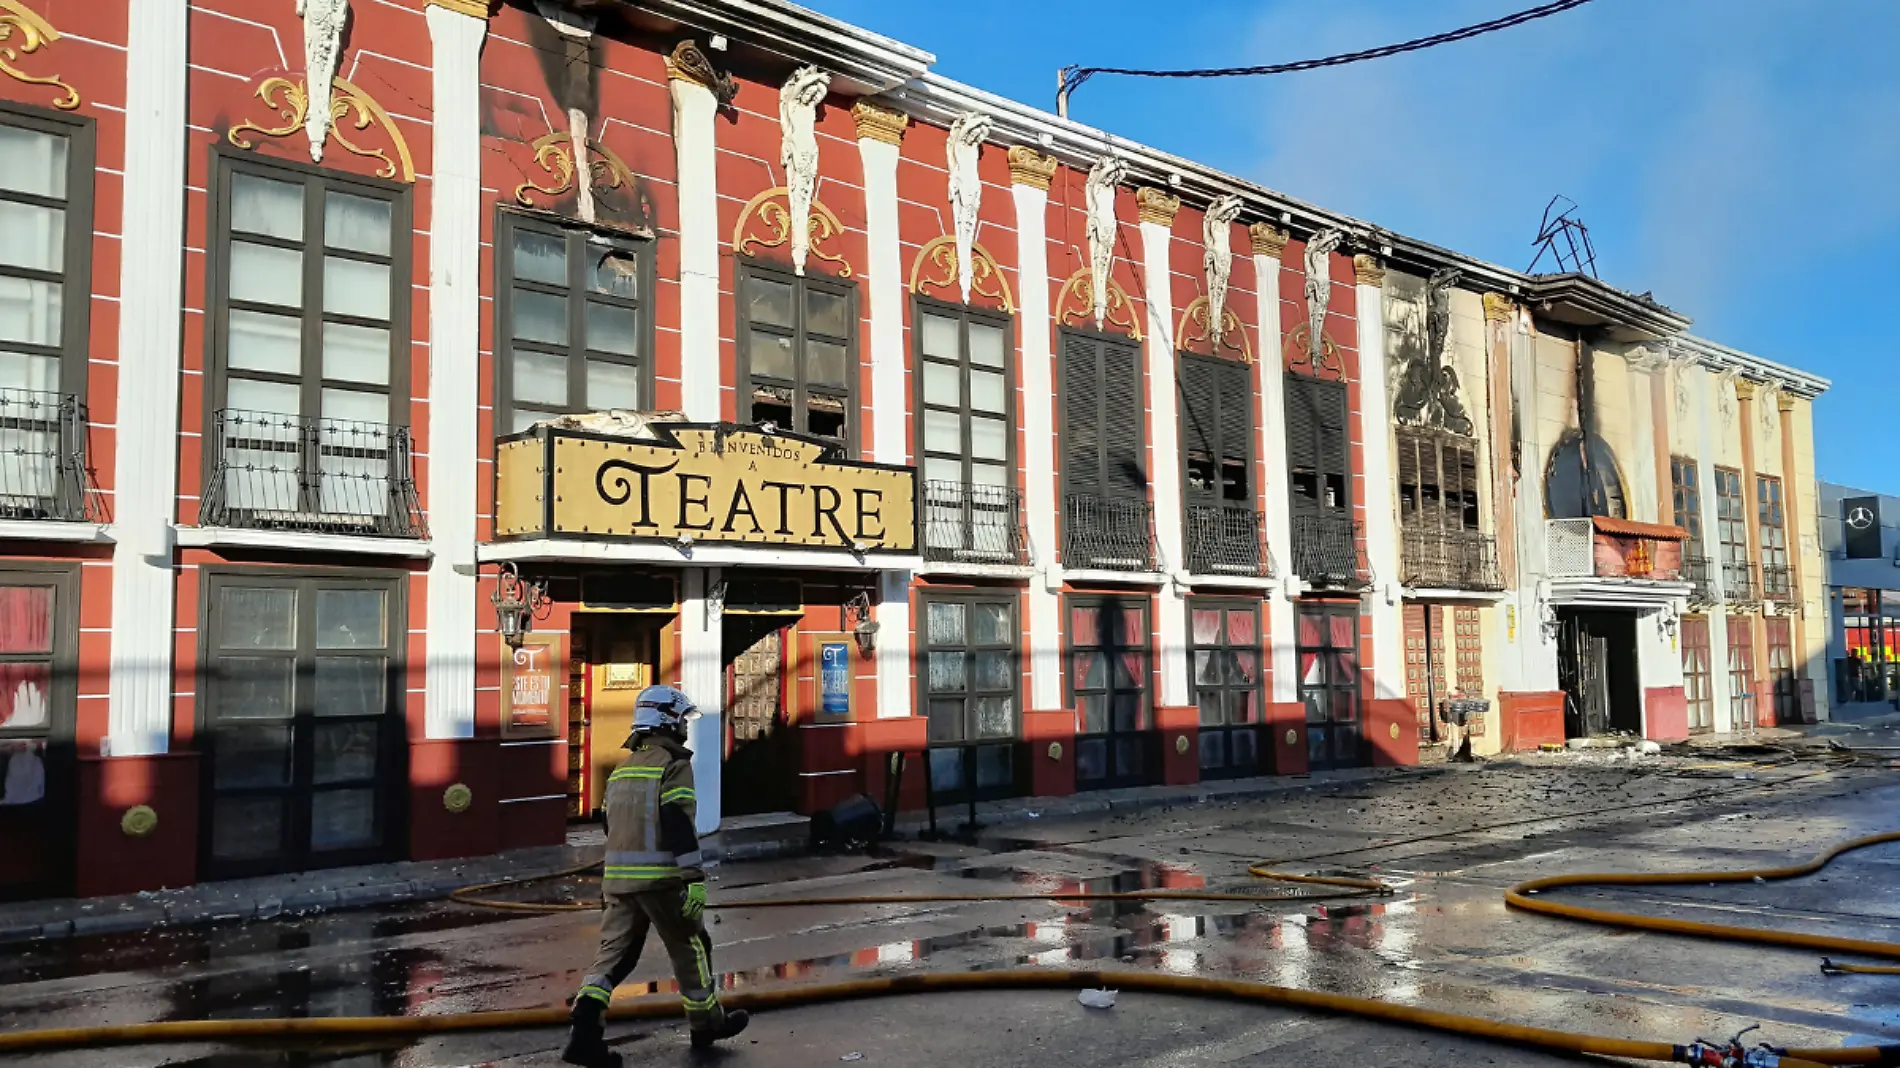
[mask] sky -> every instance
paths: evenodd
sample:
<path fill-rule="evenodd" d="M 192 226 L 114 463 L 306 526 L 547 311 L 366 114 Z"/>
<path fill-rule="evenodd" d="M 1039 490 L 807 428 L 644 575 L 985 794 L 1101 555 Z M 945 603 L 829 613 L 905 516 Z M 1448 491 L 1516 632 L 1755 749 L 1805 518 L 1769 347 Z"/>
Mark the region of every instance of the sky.
<path fill-rule="evenodd" d="M 1900 3 L 1887 0 L 1597 0 L 1580 8 L 1477 39 L 1339 68 L 1261 78 L 1161 80 L 1098 76 L 1073 95 L 1071 117 L 1405 234 L 1515 269 L 1529 268 L 1542 210 L 1555 193 L 1573 199 L 1593 238 L 1601 278 L 1693 317 L 1693 333 L 1833 380 L 1814 411 L 1820 479 L 1900 495 L 1900 383 L 1889 333 L 1892 251 L 1900 238 L 1900 65 L 1891 61 L 1900 33 Z M 1533 7 L 1533 0 L 1201 0 L 1194 2 L 971 0 L 932 4 L 868 0 L 803 0 L 813 8 L 936 54 L 936 72 L 1053 111 L 1057 68 L 1066 65 L 1184 68 L 1284 62 L 1398 42 Z"/>

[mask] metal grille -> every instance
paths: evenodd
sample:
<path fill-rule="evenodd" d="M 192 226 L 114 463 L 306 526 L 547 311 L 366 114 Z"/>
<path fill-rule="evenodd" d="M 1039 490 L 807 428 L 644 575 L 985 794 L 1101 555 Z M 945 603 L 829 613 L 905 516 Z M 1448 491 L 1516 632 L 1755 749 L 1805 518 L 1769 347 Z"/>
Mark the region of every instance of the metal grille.
<path fill-rule="evenodd" d="M 1295 571 L 1306 582 L 1321 587 L 1356 587 L 1365 583 L 1359 564 L 1357 545 L 1357 525 L 1348 520 L 1316 516 L 1295 516 L 1293 523 L 1293 547 Z"/>
<path fill-rule="evenodd" d="M 1021 494 L 1015 488 L 975 485 L 943 481 L 924 482 L 925 536 L 924 556 L 929 561 L 1016 565 L 1027 564 L 1026 538 L 1023 532 Z"/>
<path fill-rule="evenodd" d="M 1766 599 L 1781 601 L 1791 599 L 1793 591 L 1792 570 L 1787 566 L 1772 566 L 1764 564 L 1761 569 L 1762 593 Z"/>
<path fill-rule="evenodd" d="M 1547 574 L 1553 578 L 1593 577 L 1595 573 L 1593 524 L 1590 518 L 1552 519 L 1546 521 L 1547 537 Z"/>
<path fill-rule="evenodd" d="M 108 518 L 102 500 L 85 465 L 86 407 L 74 397 L 53 392 L 0 388 L 0 519 L 106 522 Z"/>
<path fill-rule="evenodd" d="M 206 525 L 258 529 L 280 529 L 390 537 L 423 537 L 427 532 L 411 466 L 412 443 L 409 429 L 376 423 L 224 409 L 213 414 L 208 446 L 213 451 L 213 470 L 205 488 L 200 519 Z"/>
<path fill-rule="evenodd" d="M 1749 561 L 1723 561 L 1721 566 L 1724 600 L 1734 603 L 1752 603 L 1758 600 L 1759 596 L 1753 573 L 1753 569 Z"/>
<path fill-rule="evenodd" d="M 1069 569 L 1093 569 L 1151 573 L 1157 568 L 1153 529 L 1153 508 L 1147 501 L 1117 500 L 1087 495 L 1067 495 L 1064 516 L 1063 566 Z"/>
<path fill-rule="evenodd" d="M 1409 528 L 1402 530 L 1403 578 L 1405 585 L 1416 588 L 1479 590 L 1500 590 L 1504 588 L 1499 569 L 1494 536 L 1476 531 Z"/>
<path fill-rule="evenodd" d="M 1186 513 L 1186 545 L 1187 567 L 1194 574 L 1269 577 L 1273 574 L 1271 554 L 1263 539 L 1264 529 L 1260 514 L 1255 508 L 1218 505 L 1188 506 Z"/>
<path fill-rule="evenodd" d="M 1714 566 L 1710 557 L 1698 555 L 1684 555 L 1680 577 L 1692 587 L 1689 599 L 1692 603 L 1703 604 L 1712 604 L 1717 600 L 1714 585 Z"/>

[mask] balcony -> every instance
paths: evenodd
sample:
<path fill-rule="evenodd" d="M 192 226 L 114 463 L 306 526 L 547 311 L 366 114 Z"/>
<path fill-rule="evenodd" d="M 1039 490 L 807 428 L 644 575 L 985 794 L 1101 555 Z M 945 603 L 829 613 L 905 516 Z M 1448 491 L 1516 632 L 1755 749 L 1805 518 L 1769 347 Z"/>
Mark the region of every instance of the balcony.
<path fill-rule="evenodd" d="M 1403 583 L 1411 588 L 1495 591 L 1504 589 L 1497 557 L 1495 537 L 1477 531 L 1407 528 L 1402 531 Z"/>
<path fill-rule="evenodd" d="M 1273 560 L 1264 539 L 1264 526 L 1260 512 L 1254 508 L 1225 505 L 1189 505 L 1186 510 L 1185 521 L 1187 569 L 1197 575 L 1267 578 L 1273 575 Z"/>
<path fill-rule="evenodd" d="M 1072 494 L 1066 497 L 1063 519 L 1063 566 L 1069 570 L 1104 570 L 1143 573 L 1156 571 L 1158 566 L 1153 533 L 1153 508 L 1147 501 L 1114 499 Z"/>
<path fill-rule="evenodd" d="M 1717 599 L 1715 587 L 1715 564 L 1709 557 L 1702 555 L 1684 555 L 1681 576 L 1683 581 L 1690 583 L 1692 589 L 1689 597 L 1690 603 L 1707 605 L 1715 603 Z"/>
<path fill-rule="evenodd" d="M 927 481 L 923 484 L 925 535 L 923 558 L 932 562 L 1018 566 L 1028 564 L 1027 540 L 1023 531 L 1021 494 L 1014 488 L 965 484 L 941 481 Z"/>
<path fill-rule="evenodd" d="M 1357 541 L 1358 527 L 1348 519 L 1309 515 L 1293 517 L 1292 541 L 1295 573 L 1311 586 L 1327 588 L 1357 588 L 1365 584 L 1365 579 L 1360 568 Z"/>
<path fill-rule="evenodd" d="M 1740 561 L 1730 560 L 1722 562 L 1721 569 L 1722 583 L 1725 600 L 1731 603 L 1750 604 L 1757 602 L 1761 597 L 1755 581 L 1752 564 L 1745 560 Z"/>
<path fill-rule="evenodd" d="M 224 409 L 213 414 L 206 442 L 212 467 L 200 506 L 200 525 L 242 529 L 296 531 L 396 538 L 426 538 L 426 527 L 412 469 L 412 443 L 409 429 L 375 423 Z"/>
<path fill-rule="evenodd" d="M 106 522 L 108 517 L 84 462 L 87 421 L 86 406 L 73 396 L 44 391 L 0 389 L 0 520 Z"/>
<path fill-rule="evenodd" d="M 1793 599 L 1793 570 L 1787 565 L 1773 566 L 1764 564 L 1761 568 L 1761 580 L 1762 594 L 1765 599 L 1773 601 L 1788 601 Z"/>

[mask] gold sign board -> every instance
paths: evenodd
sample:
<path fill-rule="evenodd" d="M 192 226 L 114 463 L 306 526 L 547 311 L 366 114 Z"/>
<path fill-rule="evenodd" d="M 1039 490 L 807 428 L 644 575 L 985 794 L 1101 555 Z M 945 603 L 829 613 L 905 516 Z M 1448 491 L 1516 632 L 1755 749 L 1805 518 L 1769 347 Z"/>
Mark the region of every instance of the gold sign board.
<path fill-rule="evenodd" d="M 502 538 L 540 537 L 679 540 L 878 552 L 916 552 L 916 478 L 914 468 L 847 461 L 826 444 L 783 434 L 689 424 L 656 424 L 656 440 L 637 440 L 546 427 L 497 446 L 496 536 Z"/>

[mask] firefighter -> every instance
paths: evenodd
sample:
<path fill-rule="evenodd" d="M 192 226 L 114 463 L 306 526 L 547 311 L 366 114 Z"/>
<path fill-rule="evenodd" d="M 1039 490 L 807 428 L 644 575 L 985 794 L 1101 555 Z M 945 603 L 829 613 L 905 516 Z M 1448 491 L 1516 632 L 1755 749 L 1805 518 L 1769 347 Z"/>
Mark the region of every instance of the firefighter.
<path fill-rule="evenodd" d="M 631 753 L 609 777 L 603 807 L 607 843 L 603 875 L 604 911 L 601 924 L 599 953 L 573 1003 L 571 1035 L 562 1056 L 567 1063 L 595 1068 L 618 1068 L 622 1060 L 604 1042 L 604 1018 L 614 988 L 634 970 L 650 927 L 656 930 L 672 961 L 690 1028 L 692 1046 L 701 1049 L 742 1032 L 749 1020 L 745 1010 L 723 1011 L 717 1000 L 710 962 L 711 942 L 703 923 L 706 894 L 696 830 L 696 804 L 690 750 L 685 747 L 686 723 L 697 711 L 685 694 L 669 686 L 649 686 L 637 697 L 633 732 L 625 744 Z"/>

